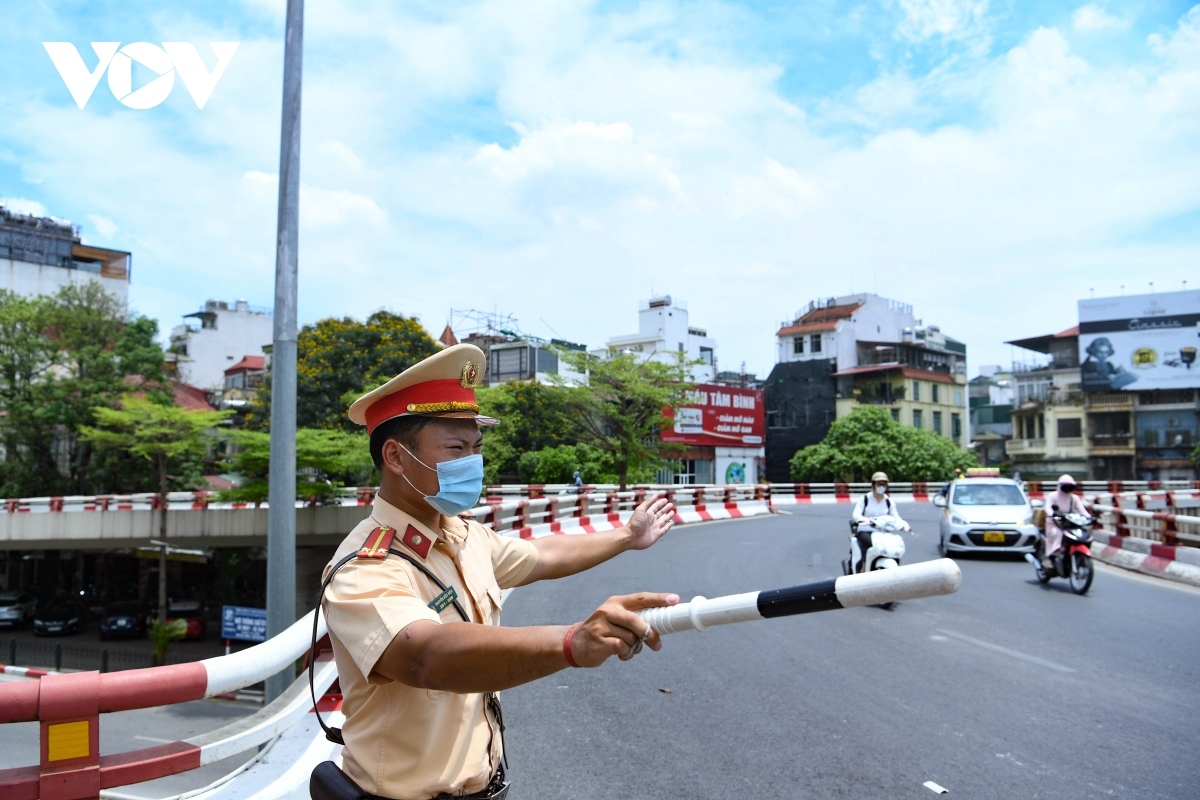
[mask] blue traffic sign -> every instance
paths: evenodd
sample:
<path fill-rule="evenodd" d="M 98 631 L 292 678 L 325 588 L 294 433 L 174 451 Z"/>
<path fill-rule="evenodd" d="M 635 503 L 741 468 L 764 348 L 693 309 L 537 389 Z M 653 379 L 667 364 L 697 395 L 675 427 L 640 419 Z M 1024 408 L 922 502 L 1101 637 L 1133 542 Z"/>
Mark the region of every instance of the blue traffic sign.
<path fill-rule="evenodd" d="M 221 638 L 245 641 L 263 642 L 266 638 L 266 610 L 259 608 L 232 606 L 222 606 L 222 617 Z"/>

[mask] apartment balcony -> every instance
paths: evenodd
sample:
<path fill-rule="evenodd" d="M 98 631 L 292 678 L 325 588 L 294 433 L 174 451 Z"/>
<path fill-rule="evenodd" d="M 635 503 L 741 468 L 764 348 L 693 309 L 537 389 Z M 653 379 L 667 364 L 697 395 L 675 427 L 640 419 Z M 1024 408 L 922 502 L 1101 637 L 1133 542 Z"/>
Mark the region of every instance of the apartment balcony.
<path fill-rule="evenodd" d="M 1111 411 L 1132 410 L 1134 406 L 1134 396 L 1131 392 L 1121 393 L 1087 394 L 1087 407 L 1089 411 L 1098 411 L 1107 412 Z"/>
<path fill-rule="evenodd" d="M 1097 435 L 1090 437 L 1090 456 L 1132 456 L 1135 452 L 1135 438 L 1130 434 L 1122 435 Z"/>
<path fill-rule="evenodd" d="M 1047 443 L 1045 439 L 1010 439 L 1005 444 L 1006 451 L 1009 455 L 1032 456 L 1040 456 L 1045 454 Z"/>
<path fill-rule="evenodd" d="M 1146 468 L 1186 468 L 1192 465 L 1191 456 L 1192 449 L 1188 447 L 1157 448 L 1153 447 L 1138 447 L 1136 452 L 1139 465 Z"/>

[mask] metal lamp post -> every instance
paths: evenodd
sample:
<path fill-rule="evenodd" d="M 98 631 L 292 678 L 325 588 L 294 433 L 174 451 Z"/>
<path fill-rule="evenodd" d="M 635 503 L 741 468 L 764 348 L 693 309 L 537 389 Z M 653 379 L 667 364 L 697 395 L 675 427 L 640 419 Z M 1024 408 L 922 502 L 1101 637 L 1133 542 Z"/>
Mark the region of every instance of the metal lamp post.
<path fill-rule="evenodd" d="M 267 568 L 267 638 L 280 634 L 295 621 L 296 382 L 297 356 L 297 263 L 303 19 L 303 0 L 288 0 L 285 42 L 278 208 L 272 367 Z M 266 698 L 268 702 L 281 694 L 292 682 L 294 676 L 286 669 L 266 680 Z"/>

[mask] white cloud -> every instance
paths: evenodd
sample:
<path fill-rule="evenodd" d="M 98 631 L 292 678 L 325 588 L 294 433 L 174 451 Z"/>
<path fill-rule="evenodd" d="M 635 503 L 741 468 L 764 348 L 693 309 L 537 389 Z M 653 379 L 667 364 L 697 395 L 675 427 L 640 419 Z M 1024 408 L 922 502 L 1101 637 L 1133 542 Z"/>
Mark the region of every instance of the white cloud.
<path fill-rule="evenodd" d="M 962 40 L 976 35 L 982 32 L 989 4 L 988 0 L 897 0 L 904 16 L 897 33 L 903 38 L 918 42 L 937 37 L 947 40 Z"/>
<path fill-rule="evenodd" d="M 590 3 L 473 3 L 416 20 L 408 6 L 364 0 L 358 10 L 332 0 L 311 7 L 305 79 L 300 294 L 302 322 L 329 315 L 364 315 L 382 306 L 420 315 L 437 334 L 449 308 L 482 307 L 515 314 L 533 334 L 543 317 L 562 337 L 595 345 L 636 326 L 636 302 L 654 289 L 688 300 L 693 322 L 717 338 L 723 368 L 741 363 L 764 375 L 774 361 L 773 326 L 810 299 L 865 289 L 914 304 L 919 315 L 969 344 L 973 363 L 1004 361 L 1003 339 L 1069 326 L 1082 286 L 1104 293 L 1142 273 L 1165 287 L 1195 271 L 1200 245 L 1134 236 L 1200 208 L 1200 9 L 1127 63 L 1082 58 L 1057 28 L 1035 29 L 1002 54 L 873 76 L 806 109 L 784 95 L 782 70 L 758 50 L 749 55 L 689 35 L 700 8 L 661 1 L 625 16 L 598 15 Z M 109 220 L 116 230 L 111 245 L 135 251 L 134 303 L 169 327 L 209 296 L 270 304 L 274 261 L 280 43 L 245 41 L 205 111 L 128 113 L 0 103 L 6 121 L 4 142 L 22 151 L 22 181 L 39 182 L 40 202 Z M 966 41 L 987 36 L 986 2 L 907 2 L 901 37 L 906 41 Z M 911 116 L 928 109 L 960 123 L 915 128 Z"/>
<path fill-rule="evenodd" d="M 1072 19 L 1073 27 L 1077 30 L 1087 32 L 1117 29 L 1122 29 L 1128 27 L 1128 20 L 1110 14 L 1102 8 L 1093 4 L 1087 4 L 1077 9 L 1074 13 Z"/>
<path fill-rule="evenodd" d="M 48 216 L 48 212 L 43 204 L 37 201 L 25 198 L 9 197 L 8 198 L 0 197 L 0 205 L 17 214 L 37 216 Z"/>
<path fill-rule="evenodd" d="M 109 240 L 116 234 L 119 229 L 117 225 L 110 218 L 95 214 L 89 214 L 85 217 L 91 223 L 97 235 L 102 239 Z"/>

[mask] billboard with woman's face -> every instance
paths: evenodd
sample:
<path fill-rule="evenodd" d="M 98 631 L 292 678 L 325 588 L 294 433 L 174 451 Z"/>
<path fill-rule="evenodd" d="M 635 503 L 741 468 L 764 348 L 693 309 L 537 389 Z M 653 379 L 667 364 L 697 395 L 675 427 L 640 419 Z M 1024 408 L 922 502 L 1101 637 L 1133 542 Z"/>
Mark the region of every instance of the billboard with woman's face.
<path fill-rule="evenodd" d="M 1197 362 L 1197 349 L 1200 345 L 1200 290 L 1082 300 L 1078 302 L 1080 327 L 1079 339 L 1082 387 L 1086 392 L 1138 391 L 1200 387 L 1200 366 Z"/>

